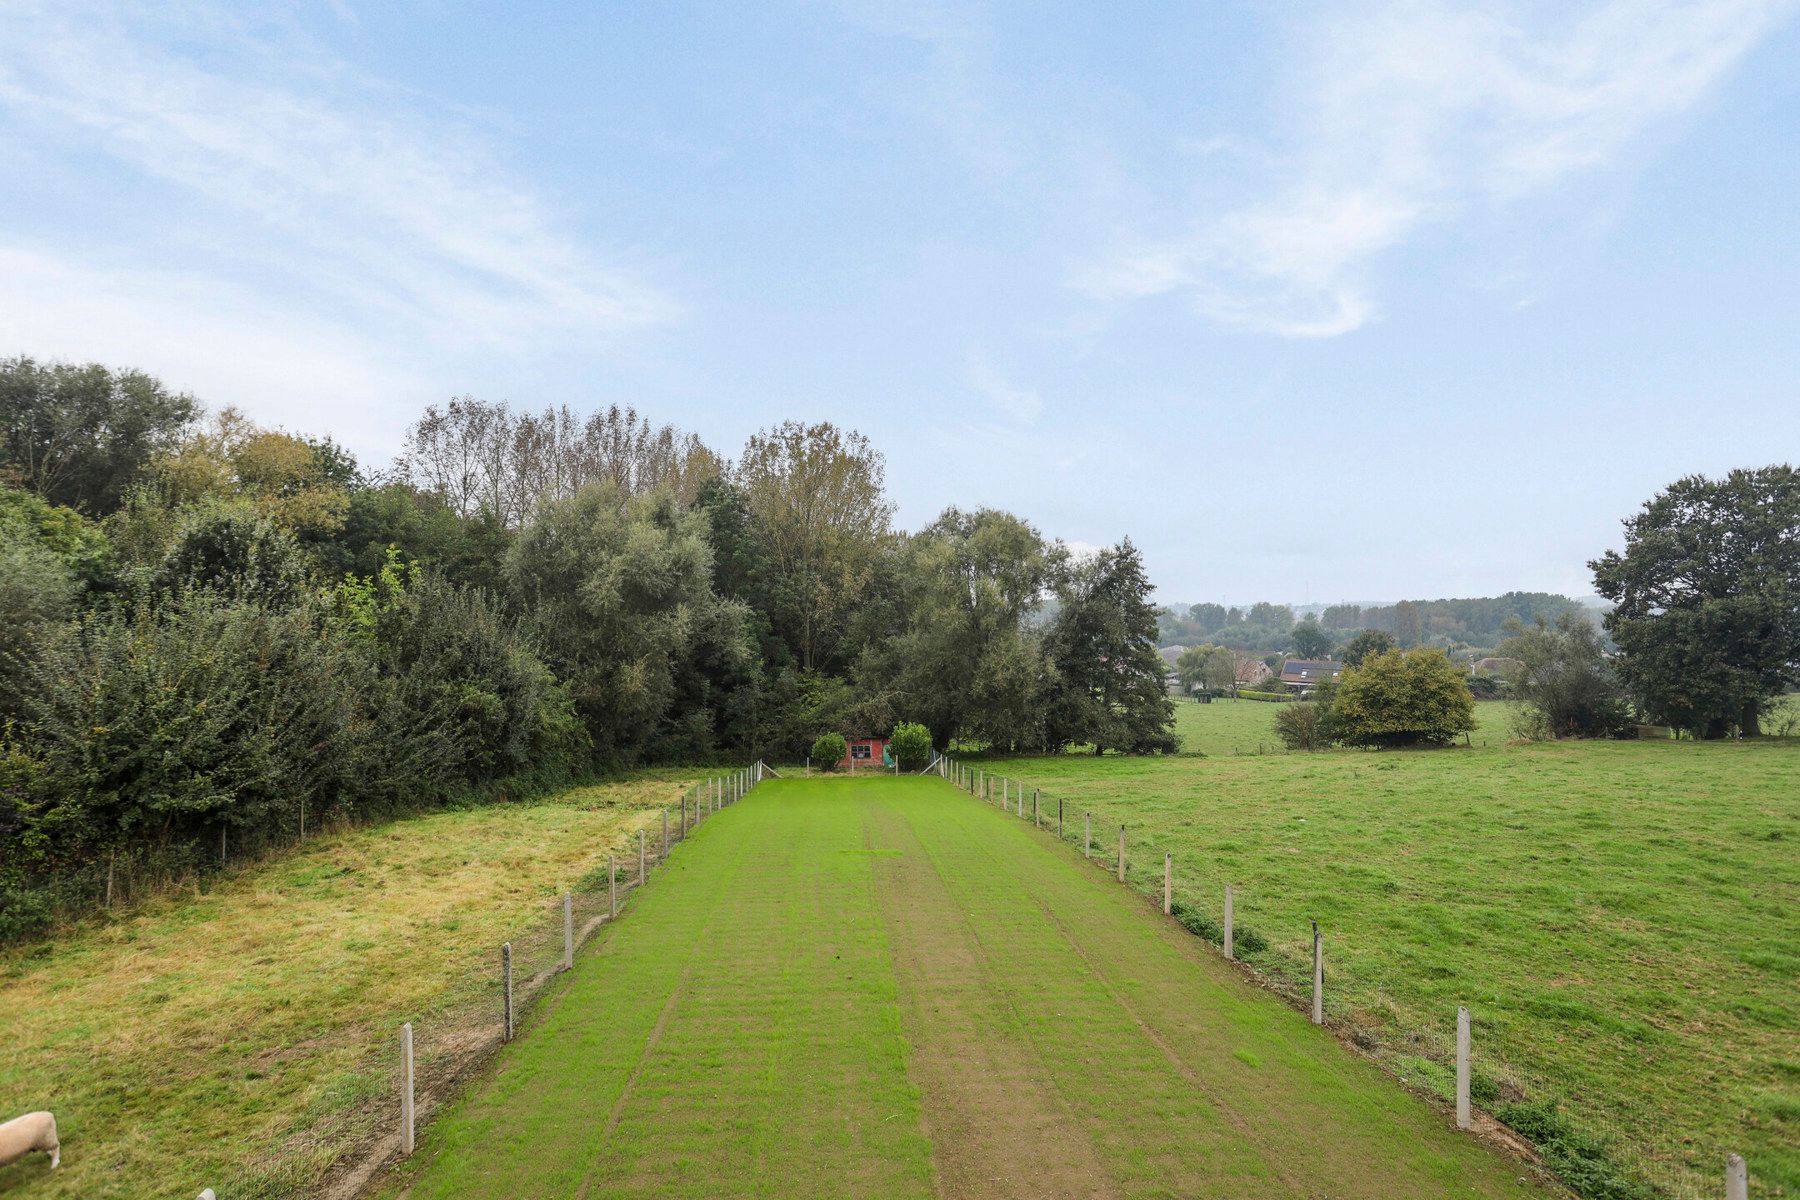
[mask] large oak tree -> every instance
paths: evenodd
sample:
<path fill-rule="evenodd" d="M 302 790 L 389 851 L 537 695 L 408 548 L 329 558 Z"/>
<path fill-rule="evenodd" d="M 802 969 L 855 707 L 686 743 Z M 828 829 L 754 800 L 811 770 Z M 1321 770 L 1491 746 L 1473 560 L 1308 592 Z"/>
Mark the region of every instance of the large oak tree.
<path fill-rule="evenodd" d="M 1661 720 L 1712 738 L 1736 730 L 1756 736 L 1762 703 L 1800 679 L 1800 473 L 1788 464 L 1751 470 L 1735 470 L 1721 480 L 1694 475 L 1670 485 L 1625 522 L 1625 549 L 1591 561 L 1598 592 L 1616 604 L 1605 625 L 1623 653 L 1621 671 L 1648 711 Z"/>

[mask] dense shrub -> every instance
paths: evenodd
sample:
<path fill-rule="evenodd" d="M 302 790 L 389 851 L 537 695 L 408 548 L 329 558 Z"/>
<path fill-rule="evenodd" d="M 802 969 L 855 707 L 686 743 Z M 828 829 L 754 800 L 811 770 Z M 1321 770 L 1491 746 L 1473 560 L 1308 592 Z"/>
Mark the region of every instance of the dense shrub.
<path fill-rule="evenodd" d="M 1239 698 L 1265 702 L 1285 702 L 1293 698 L 1286 692 L 1271 692 L 1256 690 L 1241 689 L 1236 693 Z"/>
<path fill-rule="evenodd" d="M 156 586 L 170 592 L 199 587 L 209 589 L 236 599 L 261 605 L 284 606 L 296 603 L 308 585 L 305 559 L 296 540 L 267 517 L 246 506 L 226 503 L 208 503 L 193 510 L 181 523 L 155 574 Z"/>
<path fill-rule="evenodd" d="M 847 754 L 847 743 L 843 735 L 835 732 L 828 732 L 818 736 L 811 746 L 810 759 L 826 771 L 835 770 Z"/>
<path fill-rule="evenodd" d="M 378 723 L 427 733 L 431 773 L 413 785 L 435 792 L 510 775 L 534 766 L 567 761 L 584 753 L 587 742 L 567 692 L 536 655 L 524 632 L 486 592 L 453 586 L 440 575 L 400 564 L 393 555 L 375 576 L 348 579 L 334 593 L 334 620 L 347 638 L 367 654 L 377 673 Z"/>
<path fill-rule="evenodd" d="M 1275 731 L 1288 749 L 1309 751 L 1327 748 L 1333 741 L 1329 731 L 1331 723 L 1325 705 L 1314 701 L 1305 701 L 1284 706 L 1275 716 Z"/>
<path fill-rule="evenodd" d="M 924 725 L 911 722 L 901 722 L 894 727 L 890 741 L 894 757 L 902 769 L 910 767 L 922 767 L 929 762 L 932 752 L 931 735 Z"/>
<path fill-rule="evenodd" d="M 1404 652 L 1393 651 L 1369 655 L 1360 666 L 1346 668 L 1339 678 L 1331 705 L 1334 738 L 1350 745 L 1385 747 L 1445 744 L 1474 729 L 1473 701 L 1460 673 L 1441 650 L 1418 649 Z"/>
<path fill-rule="evenodd" d="M 15 799 L 21 828 L 14 840 L 21 861 L 47 868 L 69 867 L 134 844 L 162 848 L 205 839 L 215 845 L 222 827 L 263 835 L 296 827 L 302 803 L 318 810 L 359 794 L 369 773 L 411 772 L 429 764 L 418 752 L 424 735 L 402 731 L 399 740 L 378 748 L 368 745 L 366 712 L 376 679 L 369 663 L 317 621 L 315 611 L 237 604 L 202 588 L 155 608 L 142 604 L 96 613 L 62 628 L 39 648 L 31 663 L 39 684 L 23 704 L 24 749 L 35 769 Z"/>
<path fill-rule="evenodd" d="M 1553 626 L 1540 619 L 1528 627 L 1513 625 L 1513 635 L 1502 648 L 1516 663 L 1512 687 L 1522 703 L 1516 730 L 1523 736 L 1537 738 L 1629 736 L 1635 730 L 1634 715 L 1622 684 L 1605 655 L 1600 633 L 1587 618 L 1565 614 Z"/>

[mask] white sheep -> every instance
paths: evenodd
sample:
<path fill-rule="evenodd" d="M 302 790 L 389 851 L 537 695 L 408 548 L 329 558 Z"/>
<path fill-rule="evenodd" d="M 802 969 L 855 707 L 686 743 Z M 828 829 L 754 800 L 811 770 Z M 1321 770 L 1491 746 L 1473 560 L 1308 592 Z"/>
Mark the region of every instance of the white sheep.
<path fill-rule="evenodd" d="M 54 1115 L 48 1111 L 30 1112 L 0 1125 L 0 1166 L 10 1164 L 32 1151 L 44 1151 L 50 1155 L 52 1170 L 60 1164 L 60 1147 Z"/>

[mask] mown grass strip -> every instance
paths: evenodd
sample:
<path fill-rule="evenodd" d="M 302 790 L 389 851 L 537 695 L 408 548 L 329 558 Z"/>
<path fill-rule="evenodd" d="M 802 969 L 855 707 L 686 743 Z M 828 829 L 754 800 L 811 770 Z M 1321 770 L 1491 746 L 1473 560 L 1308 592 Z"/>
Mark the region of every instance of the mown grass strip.
<path fill-rule="evenodd" d="M 539 1027 L 500 1056 L 490 1077 L 424 1135 L 423 1154 L 389 1184 L 410 1197 L 1087 1195 L 1505 1197 L 1530 1195 L 1515 1166 L 1454 1131 L 1377 1071 L 1206 955 L 1188 935 L 1022 824 L 972 803 L 938 780 L 775 781 L 708 823 L 577 967 Z"/>

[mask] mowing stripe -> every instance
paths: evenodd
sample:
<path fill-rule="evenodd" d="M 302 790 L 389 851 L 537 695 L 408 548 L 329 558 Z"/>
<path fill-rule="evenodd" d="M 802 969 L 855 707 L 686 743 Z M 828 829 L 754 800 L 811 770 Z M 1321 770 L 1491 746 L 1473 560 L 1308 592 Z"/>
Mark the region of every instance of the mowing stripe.
<path fill-rule="evenodd" d="M 561 998 L 423 1138 L 423 1152 L 394 1182 L 419 1197 L 958 1197 L 1366 1197 L 1372 1200 L 1526 1197 L 1516 1168 L 1463 1135 L 1290 1009 L 1253 988 L 1199 942 L 1032 827 L 968 800 L 941 779 L 880 777 L 854 780 L 772 780 L 708 821 L 567 977 Z"/>

